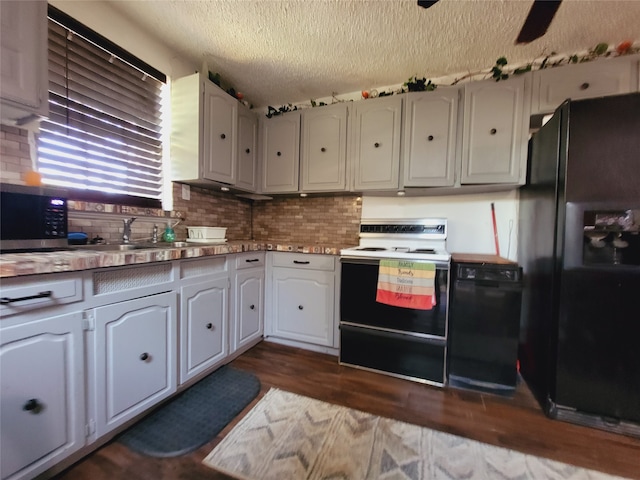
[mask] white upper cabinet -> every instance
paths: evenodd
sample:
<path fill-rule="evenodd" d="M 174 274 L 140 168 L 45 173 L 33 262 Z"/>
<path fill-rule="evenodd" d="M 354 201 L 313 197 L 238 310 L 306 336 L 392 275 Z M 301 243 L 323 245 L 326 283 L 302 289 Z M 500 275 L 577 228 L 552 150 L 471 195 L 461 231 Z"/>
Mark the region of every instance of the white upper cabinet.
<path fill-rule="evenodd" d="M 237 159 L 238 167 L 235 187 L 248 190 L 254 193 L 257 189 L 257 118 L 255 114 L 243 105 L 238 105 L 238 138 Z"/>
<path fill-rule="evenodd" d="M 526 174 L 527 142 L 530 104 L 527 97 L 527 75 L 520 75 L 500 82 L 490 81 L 471 82 L 465 85 L 463 141 L 462 152 L 461 184 L 524 184 Z"/>
<path fill-rule="evenodd" d="M 201 75 L 195 74 L 174 81 L 172 86 L 171 157 L 171 180 L 206 186 L 216 182 L 232 185 L 236 182 L 237 143 L 237 121 L 238 101 Z"/>
<path fill-rule="evenodd" d="M 417 187 L 453 186 L 456 157 L 458 109 L 460 91 L 456 88 L 439 87 L 436 91 L 428 92 L 414 92 L 405 94 L 405 117 L 403 131 L 404 136 L 403 163 L 403 186 Z"/>
<path fill-rule="evenodd" d="M 203 178 L 230 184 L 235 184 L 236 178 L 237 125 L 238 101 L 211 82 L 204 80 L 204 120 L 202 126 L 203 144 Z"/>
<path fill-rule="evenodd" d="M 25 125 L 38 118 L 48 116 L 47 16 L 47 1 L 1 0 L 0 5 L 0 19 L 1 23 L 0 42 L 1 79 L 0 77 L 1 117 L 2 123 L 14 125 Z"/>
<path fill-rule="evenodd" d="M 263 193 L 290 193 L 297 192 L 299 181 L 300 135 L 301 115 L 299 111 L 293 111 L 271 118 L 262 120 L 262 151 L 263 155 L 262 164 L 262 182 L 261 189 Z"/>
<path fill-rule="evenodd" d="M 395 95 L 387 97 L 371 99 L 355 102 L 353 106 L 353 120 L 351 128 L 351 158 L 353 162 L 354 174 L 354 190 L 358 191 L 375 190 L 391 190 L 399 188 L 400 145 L 401 139 L 402 109 L 402 96 Z"/>
<path fill-rule="evenodd" d="M 579 99 L 630 93 L 636 90 L 638 85 L 638 56 L 624 56 L 615 58 L 597 60 L 580 64 L 562 66 L 534 71 L 533 76 L 532 114 L 553 112 L 563 102 L 568 99 L 575 100 Z"/>
<path fill-rule="evenodd" d="M 344 191 L 347 187 L 346 175 L 348 106 L 344 102 L 332 105 L 304 110 L 302 116 L 301 163 L 301 190 L 305 192 Z"/>

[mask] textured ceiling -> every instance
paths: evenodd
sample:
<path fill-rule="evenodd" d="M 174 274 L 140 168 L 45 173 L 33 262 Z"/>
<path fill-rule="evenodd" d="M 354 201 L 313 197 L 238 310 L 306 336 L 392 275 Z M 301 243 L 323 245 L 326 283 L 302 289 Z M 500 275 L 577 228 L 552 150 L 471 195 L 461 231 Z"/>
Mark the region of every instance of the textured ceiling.
<path fill-rule="evenodd" d="M 246 99 L 256 107 L 296 103 L 369 89 L 401 84 L 412 76 L 431 78 L 491 68 L 499 56 L 506 56 L 510 64 L 527 62 L 553 52 L 574 53 L 590 49 L 602 41 L 614 45 L 624 40 L 640 42 L 640 0 L 564 0 L 544 37 L 525 45 L 514 45 L 515 40 L 532 4 L 532 0 L 441 0 L 429 9 L 420 8 L 415 0 L 148 0 L 109 0 L 110 4 L 159 40 L 200 67 L 205 61 L 211 71 L 220 73 L 224 84 L 244 93 Z"/>

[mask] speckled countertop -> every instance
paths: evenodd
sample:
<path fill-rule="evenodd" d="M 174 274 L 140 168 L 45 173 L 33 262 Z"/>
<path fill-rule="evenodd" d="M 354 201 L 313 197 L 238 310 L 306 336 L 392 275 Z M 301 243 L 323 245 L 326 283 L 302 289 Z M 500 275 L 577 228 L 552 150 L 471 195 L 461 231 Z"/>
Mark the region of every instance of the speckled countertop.
<path fill-rule="evenodd" d="M 122 251 L 102 251 L 82 250 L 80 246 L 73 250 L 31 253 L 8 253 L 0 255 L 0 278 L 14 277 L 25 275 L 66 272 L 108 267 L 141 264 L 153 262 L 175 260 L 215 255 L 221 255 L 255 251 L 275 251 L 318 254 L 339 255 L 341 249 L 348 246 L 324 245 L 305 245 L 249 241 L 234 241 L 221 245 L 200 245 L 196 244 L 184 247 L 163 247 L 161 243 L 152 248 Z"/>

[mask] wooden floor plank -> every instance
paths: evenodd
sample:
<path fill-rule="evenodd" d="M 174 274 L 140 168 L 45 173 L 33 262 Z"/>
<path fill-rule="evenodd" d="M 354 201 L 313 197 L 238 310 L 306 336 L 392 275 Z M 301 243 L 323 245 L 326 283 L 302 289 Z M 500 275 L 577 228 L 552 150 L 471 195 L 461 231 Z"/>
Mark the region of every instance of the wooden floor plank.
<path fill-rule="evenodd" d="M 440 430 L 492 444 L 634 479 L 640 480 L 640 439 L 620 435 L 549 419 L 543 413 L 524 383 L 519 385 L 513 399 L 456 389 L 434 387 L 344 366 L 339 366 L 336 357 L 267 342 L 263 342 L 232 362 L 233 367 L 252 372 L 260 378 L 262 386 L 258 399 L 272 387 L 423 426 Z M 257 398 L 213 440 L 194 453 L 180 457 L 161 459 L 142 456 L 113 441 L 83 459 L 57 477 L 66 480 L 104 480 L 108 479 L 155 480 L 163 479 L 218 480 L 230 478 L 201 465 L 201 461 L 210 451 L 256 403 Z"/>

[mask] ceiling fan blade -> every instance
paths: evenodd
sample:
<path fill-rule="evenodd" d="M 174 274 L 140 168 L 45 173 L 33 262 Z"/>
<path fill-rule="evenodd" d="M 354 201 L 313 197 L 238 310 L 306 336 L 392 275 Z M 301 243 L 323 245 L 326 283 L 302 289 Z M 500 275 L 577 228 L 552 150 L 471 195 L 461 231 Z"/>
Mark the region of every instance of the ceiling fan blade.
<path fill-rule="evenodd" d="M 432 6 L 440 0 L 418 0 L 417 2 L 419 6 L 424 8 L 428 8 Z"/>
<path fill-rule="evenodd" d="M 516 40 L 516 44 L 528 43 L 542 36 L 547 30 L 553 18 L 559 7 L 562 0 L 535 0 L 530 10 L 523 26 Z"/>

